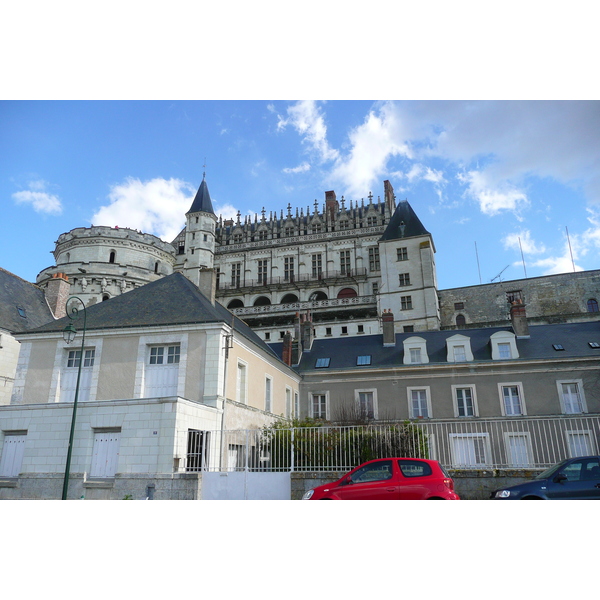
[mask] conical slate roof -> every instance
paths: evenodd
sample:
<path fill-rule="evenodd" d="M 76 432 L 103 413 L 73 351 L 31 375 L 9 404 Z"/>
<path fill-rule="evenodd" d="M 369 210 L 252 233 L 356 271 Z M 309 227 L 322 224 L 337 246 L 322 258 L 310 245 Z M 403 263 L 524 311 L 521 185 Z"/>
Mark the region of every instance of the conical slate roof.
<path fill-rule="evenodd" d="M 408 202 L 407 200 L 399 202 L 393 215 L 389 222 L 387 227 L 379 241 L 393 240 L 423 235 L 431 235 L 425 228 Z"/>
<path fill-rule="evenodd" d="M 208 188 L 204 177 L 197 192 L 193 202 L 189 210 L 186 214 L 201 212 L 209 213 L 214 214 L 214 212 Z"/>

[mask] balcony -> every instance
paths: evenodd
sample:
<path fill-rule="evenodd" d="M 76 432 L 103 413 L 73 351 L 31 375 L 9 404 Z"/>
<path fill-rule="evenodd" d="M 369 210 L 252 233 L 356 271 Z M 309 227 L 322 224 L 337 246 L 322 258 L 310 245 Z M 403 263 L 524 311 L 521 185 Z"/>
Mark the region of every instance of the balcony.
<path fill-rule="evenodd" d="M 245 307 L 230 309 L 236 316 L 269 315 L 282 314 L 287 313 L 292 314 L 306 310 L 319 311 L 330 309 L 348 308 L 376 306 L 376 296 L 364 296 L 362 297 L 340 298 L 333 299 L 297 302 L 286 304 L 280 304 Z"/>
<path fill-rule="evenodd" d="M 366 280 L 367 276 L 367 269 L 363 267 L 356 269 L 324 271 L 317 274 L 307 273 L 294 275 L 287 277 L 283 276 L 269 277 L 258 279 L 247 279 L 238 283 L 233 283 L 230 281 L 223 281 L 225 274 L 221 273 L 221 279 L 218 286 L 217 293 L 222 292 L 229 292 L 232 290 L 242 293 L 250 289 L 263 288 L 304 287 L 317 287 L 320 285 L 338 284 L 351 281 L 357 282 Z"/>

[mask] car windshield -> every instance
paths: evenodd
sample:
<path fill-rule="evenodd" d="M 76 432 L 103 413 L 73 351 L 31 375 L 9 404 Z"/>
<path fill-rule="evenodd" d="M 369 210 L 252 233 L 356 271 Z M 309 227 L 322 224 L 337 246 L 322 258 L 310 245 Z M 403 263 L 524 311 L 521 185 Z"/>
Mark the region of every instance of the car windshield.
<path fill-rule="evenodd" d="M 534 478 L 537 480 L 548 479 L 553 475 L 568 462 L 568 460 L 564 460 L 559 463 L 551 467 Z"/>

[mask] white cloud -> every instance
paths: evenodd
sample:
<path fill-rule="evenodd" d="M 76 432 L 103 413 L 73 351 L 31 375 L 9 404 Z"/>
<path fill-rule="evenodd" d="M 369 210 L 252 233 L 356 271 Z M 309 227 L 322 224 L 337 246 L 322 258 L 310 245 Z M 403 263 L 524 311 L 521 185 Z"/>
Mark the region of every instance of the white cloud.
<path fill-rule="evenodd" d="M 284 173 L 293 174 L 306 172 L 310 170 L 310 166 L 307 162 L 303 162 L 303 163 L 296 167 L 292 168 L 284 168 L 283 171 Z"/>
<path fill-rule="evenodd" d="M 483 213 L 489 216 L 493 216 L 498 214 L 503 211 L 509 211 L 515 213 L 516 217 L 527 206 L 529 202 L 525 193 L 511 185 L 509 182 L 490 182 L 486 174 L 481 171 L 469 171 L 468 173 L 457 175 L 458 180 L 467 185 L 466 193 L 472 197 L 479 203 L 480 209 Z"/>
<path fill-rule="evenodd" d="M 224 219 L 237 219 L 238 209 L 231 204 L 225 203 L 227 204 L 220 205 L 216 204 L 213 206 L 215 213 L 217 217 L 221 217 Z"/>
<path fill-rule="evenodd" d="M 281 130 L 290 125 L 294 127 L 303 137 L 303 143 L 307 144 L 309 151 L 316 153 L 316 154 L 321 163 L 338 159 L 339 154 L 338 151 L 330 147 L 327 138 L 327 128 L 324 117 L 315 101 L 300 101 L 287 108 L 288 118 L 286 119 L 278 115 L 278 129 Z"/>
<path fill-rule="evenodd" d="M 387 103 L 380 106 L 377 112 L 370 111 L 362 124 L 352 130 L 349 134 L 351 147 L 347 156 L 339 158 L 331 174 L 331 178 L 334 182 L 338 181 L 348 189 L 348 194 L 360 197 L 364 196 L 366 192 L 379 185 L 378 179 L 386 172 L 387 163 L 391 157 L 399 155 L 409 158 L 414 157 L 411 148 L 405 141 L 406 137 L 406 132 L 392 105 Z"/>
<path fill-rule="evenodd" d="M 30 204 L 36 212 L 57 215 L 62 213 L 63 207 L 61 202 L 58 196 L 51 194 L 46 191 L 46 182 L 42 180 L 35 180 L 28 183 L 30 189 L 13 193 L 12 197 L 17 204 Z"/>
<path fill-rule="evenodd" d="M 546 252 L 546 248 L 543 244 L 539 244 L 534 241 L 531 236 L 531 232 L 527 230 L 522 230 L 519 232 L 507 235 L 502 241 L 505 248 L 520 251 L 522 250 L 524 254 L 541 254 Z"/>
<path fill-rule="evenodd" d="M 125 182 L 112 186 L 109 195 L 109 205 L 101 207 L 92 217 L 91 222 L 96 225 L 101 225 L 127 227 L 154 234 L 166 241 L 171 242 L 181 230 L 185 224 L 185 214 L 189 208 L 196 190 L 189 183 L 176 179 L 167 179 L 157 178 L 143 182 L 136 178 L 128 178 Z"/>

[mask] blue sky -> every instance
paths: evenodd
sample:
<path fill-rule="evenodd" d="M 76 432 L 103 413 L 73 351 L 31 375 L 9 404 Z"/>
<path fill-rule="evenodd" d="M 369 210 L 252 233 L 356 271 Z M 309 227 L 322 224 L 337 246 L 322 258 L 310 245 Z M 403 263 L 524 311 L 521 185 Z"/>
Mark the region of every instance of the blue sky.
<path fill-rule="evenodd" d="M 600 102 L 590 101 L 269 101 L 17 101 L 0 101 L 0 201 L 2 206 L 1 267 L 33 282 L 38 272 L 54 262 L 50 253 L 59 234 L 76 227 L 94 224 L 137 228 L 170 241 L 184 224 L 184 215 L 205 172 L 216 214 L 278 212 L 288 205 L 313 208 L 315 198 L 322 205 L 326 189 L 354 201 L 383 195 L 383 180 L 391 180 L 398 200 L 407 198 L 434 238 L 440 288 L 486 283 L 502 272 L 502 280 L 582 269 L 599 268 L 600 230 Z"/>

